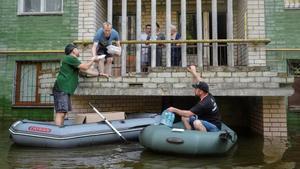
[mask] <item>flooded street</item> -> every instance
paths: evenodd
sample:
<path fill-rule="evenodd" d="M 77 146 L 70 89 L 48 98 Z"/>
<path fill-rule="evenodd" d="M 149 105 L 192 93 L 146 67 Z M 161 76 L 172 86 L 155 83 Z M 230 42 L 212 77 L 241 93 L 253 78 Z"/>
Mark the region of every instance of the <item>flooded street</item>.
<path fill-rule="evenodd" d="M 20 169 L 27 168 L 42 169 L 53 168 L 57 169 L 66 168 L 118 168 L 139 169 L 162 168 L 170 168 L 174 169 L 185 168 L 243 168 L 247 169 L 258 168 L 266 169 L 268 168 L 272 169 L 276 168 L 281 169 L 300 168 L 300 132 L 299 128 L 300 118 L 300 114 L 294 113 L 289 115 L 289 130 L 289 136 L 288 140 L 278 139 L 264 139 L 258 136 L 242 133 L 238 133 L 239 137 L 238 142 L 226 156 L 178 156 L 154 153 L 146 150 L 137 143 L 125 144 L 122 143 L 118 144 L 104 145 L 67 149 L 54 149 L 38 148 L 22 147 L 13 145 L 9 138 L 8 128 L 11 123 L 1 123 L 0 128 L 0 162 L 1 168 L 9 168 Z"/>

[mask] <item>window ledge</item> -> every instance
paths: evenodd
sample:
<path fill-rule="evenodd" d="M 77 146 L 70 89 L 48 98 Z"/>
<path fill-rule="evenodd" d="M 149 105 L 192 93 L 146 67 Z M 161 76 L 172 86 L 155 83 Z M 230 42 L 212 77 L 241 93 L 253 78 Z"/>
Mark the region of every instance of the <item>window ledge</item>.
<path fill-rule="evenodd" d="M 23 13 L 18 13 L 18 16 L 37 16 L 52 15 L 62 15 L 65 13 L 61 12 L 21 12 Z"/>
<path fill-rule="evenodd" d="M 29 106 L 21 105 L 12 105 L 12 108 L 31 108 L 29 109 L 33 108 L 40 109 L 40 108 L 47 109 L 55 107 L 52 105 L 27 105 Z"/>

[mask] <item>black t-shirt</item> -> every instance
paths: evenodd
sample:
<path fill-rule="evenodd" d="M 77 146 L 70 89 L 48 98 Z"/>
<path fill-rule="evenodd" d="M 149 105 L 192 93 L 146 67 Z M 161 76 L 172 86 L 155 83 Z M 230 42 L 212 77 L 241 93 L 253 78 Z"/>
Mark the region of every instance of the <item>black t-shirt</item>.
<path fill-rule="evenodd" d="M 199 102 L 194 106 L 190 109 L 190 111 L 197 115 L 200 120 L 204 120 L 209 122 L 215 125 L 220 129 L 221 129 L 221 117 L 219 113 L 218 107 L 213 96 L 210 94 L 208 94 L 203 100 Z"/>

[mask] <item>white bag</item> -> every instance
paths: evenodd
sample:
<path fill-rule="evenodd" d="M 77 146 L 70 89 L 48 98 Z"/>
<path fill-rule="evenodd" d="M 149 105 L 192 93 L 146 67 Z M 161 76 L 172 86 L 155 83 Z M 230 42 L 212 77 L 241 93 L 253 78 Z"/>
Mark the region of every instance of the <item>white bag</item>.
<path fill-rule="evenodd" d="M 113 45 L 109 45 L 108 47 L 107 45 L 107 53 L 114 55 L 121 55 L 121 47 L 118 47 Z"/>
<path fill-rule="evenodd" d="M 97 59 L 100 60 L 100 59 L 104 59 L 106 55 L 102 54 L 104 55 L 97 55 Z"/>

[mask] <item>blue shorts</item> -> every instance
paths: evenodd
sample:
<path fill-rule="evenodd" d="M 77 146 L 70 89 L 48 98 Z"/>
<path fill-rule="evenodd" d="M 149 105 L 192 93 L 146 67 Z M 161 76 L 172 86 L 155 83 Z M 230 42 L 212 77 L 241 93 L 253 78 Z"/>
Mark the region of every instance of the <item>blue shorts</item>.
<path fill-rule="evenodd" d="M 206 128 L 207 132 L 216 132 L 220 130 L 216 127 L 217 126 L 209 122 L 204 120 L 200 120 L 204 127 Z M 189 124 L 190 124 L 193 130 L 195 130 L 194 124 L 193 124 L 195 120 L 198 120 L 198 116 L 197 115 L 193 115 L 191 116 L 190 116 L 189 120 Z"/>

